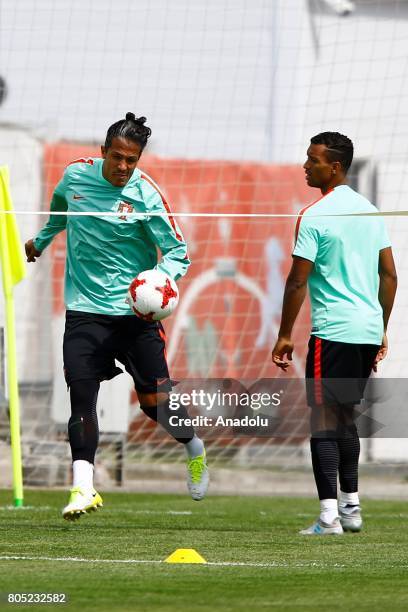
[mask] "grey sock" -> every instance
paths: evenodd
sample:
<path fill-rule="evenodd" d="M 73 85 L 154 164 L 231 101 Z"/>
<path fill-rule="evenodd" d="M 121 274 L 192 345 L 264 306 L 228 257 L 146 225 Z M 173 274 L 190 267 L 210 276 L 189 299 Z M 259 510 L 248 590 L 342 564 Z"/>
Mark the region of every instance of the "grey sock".
<path fill-rule="evenodd" d="M 185 443 L 185 447 L 188 457 L 191 459 L 198 456 L 203 454 L 204 450 L 204 444 L 202 440 L 195 435 L 194 436 L 189 442 Z"/>

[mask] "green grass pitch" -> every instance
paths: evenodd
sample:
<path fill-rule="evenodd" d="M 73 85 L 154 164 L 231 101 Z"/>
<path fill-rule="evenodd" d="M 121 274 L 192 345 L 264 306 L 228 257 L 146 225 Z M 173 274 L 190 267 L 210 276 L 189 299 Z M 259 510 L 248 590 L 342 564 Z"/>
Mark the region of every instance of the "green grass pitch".
<path fill-rule="evenodd" d="M 361 533 L 338 536 L 305 538 L 297 534 L 298 530 L 309 525 L 316 516 L 318 505 L 313 499 L 250 497 L 210 497 L 199 503 L 191 501 L 187 496 L 108 493 L 104 495 L 105 508 L 74 523 L 66 523 L 59 514 L 68 497 L 65 491 L 26 491 L 25 509 L 10 509 L 11 492 L 2 490 L 0 494 L 0 609 L 104 611 L 189 611 L 292 610 L 303 611 L 319 609 L 369 611 L 408 610 L 408 507 L 404 502 L 364 501 L 365 530 Z M 67 593 L 68 604 L 19 605 L 6 603 L 6 593 Z M 191 565 L 159 563 L 177 548 L 195 548 L 211 565 Z"/>

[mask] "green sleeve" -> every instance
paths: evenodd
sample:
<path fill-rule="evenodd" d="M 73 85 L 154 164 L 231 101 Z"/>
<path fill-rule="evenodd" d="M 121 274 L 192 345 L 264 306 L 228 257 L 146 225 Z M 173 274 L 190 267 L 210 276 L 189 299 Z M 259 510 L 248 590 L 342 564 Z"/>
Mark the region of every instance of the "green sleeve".
<path fill-rule="evenodd" d="M 155 245 L 160 249 L 162 257 L 156 268 L 169 276 L 175 280 L 185 275 L 190 264 L 189 258 L 187 254 L 187 246 L 176 221 L 171 215 L 171 212 L 166 209 L 161 198 L 158 194 L 155 194 L 148 199 L 147 206 L 148 211 L 162 212 L 161 216 L 152 216 L 145 223 L 145 230 Z"/>
<path fill-rule="evenodd" d="M 317 256 L 319 245 L 319 229 L 312 224 L 311 220 L 304 216 L 301 219 L 294 249 L 292 255 L 307 259 L 312 262 L 315 262 Z"/>
<path fill-rule="evenodd" d="M 66 228 L 67 220 L 67 215 L 50 215 L 47 223 L 40 231 L 34 240 L 34 247 L 41 252 L 49 245 L 55 236 Z M 50 205 L 50 212 L 62 212 L 67 211 L 68 207 L 65 195 L 66 176 L 64 174 L 64 177 L 58 184 L 54 192 Z"/>

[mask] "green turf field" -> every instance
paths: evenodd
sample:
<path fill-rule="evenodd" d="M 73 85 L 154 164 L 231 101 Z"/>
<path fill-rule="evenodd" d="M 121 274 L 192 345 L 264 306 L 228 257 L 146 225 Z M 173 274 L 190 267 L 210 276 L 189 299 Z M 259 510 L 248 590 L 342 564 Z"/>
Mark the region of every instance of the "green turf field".
<path fill-rule="evenodd" d="M 408 610 L 408 507 L 404 502 L 369 501 L 364 503 L 366 526 L 364 533 L 339 536 L 305 538 L 296 534 L 316 517 L 317 502 L 312 499 L 212 497 L 198 504 L 183 496 L 112 493 L 104 495 L 105 508 L 72 524 L 61 520 L 59 512 L 67 497 L 65 492 L 26 491 L 25 509 L 8 508 L 12 495 L 3 489 L 0 493 L 0 577 L 1 609 L 42 609 L 150 611 L 233 610 L 316 610 L 318 606 L 339 610 Z M 69 604 L 19 605 L 5 603 L 5 592 L 67 593 Z M 177 548 L 195 548 L 211 565 L 171 565 L 160 562 Z M 28 559 L 8 560 L 7 556 L 32 557 Z"/>

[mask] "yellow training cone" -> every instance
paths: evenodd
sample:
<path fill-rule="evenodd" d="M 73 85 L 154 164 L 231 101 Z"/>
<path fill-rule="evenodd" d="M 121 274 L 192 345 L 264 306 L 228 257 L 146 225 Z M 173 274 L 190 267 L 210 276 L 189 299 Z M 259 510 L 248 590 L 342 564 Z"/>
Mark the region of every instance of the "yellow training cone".
<path fill-rule="evenodd" d="M 192 549 L 178 549 L 173 552 L 170 556 L 165 559 L 165 562 L 170 563 L 184 563 L 188 564 L 199 563 L 208 563 L 196 550 Z"/>

